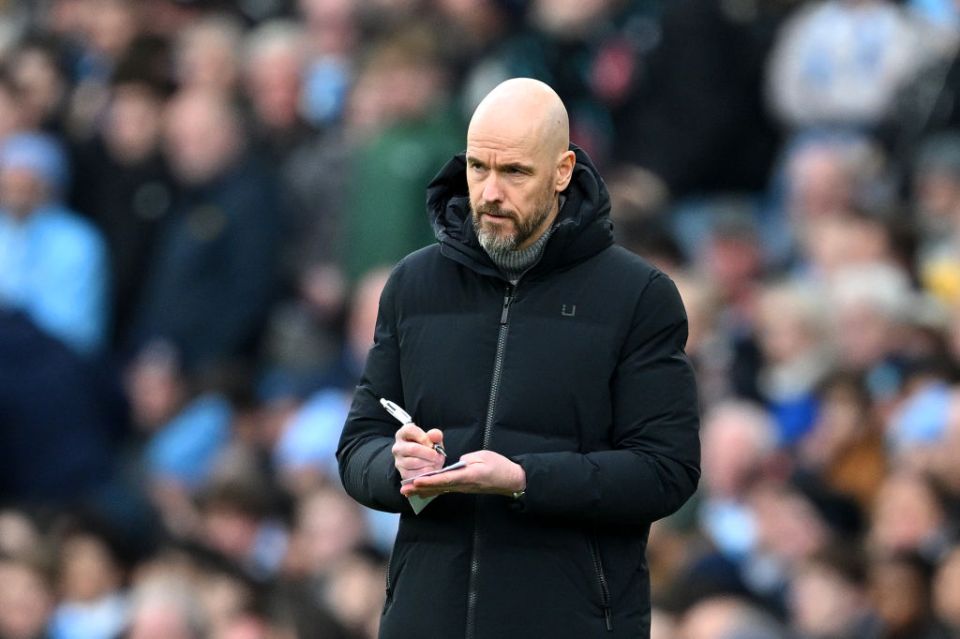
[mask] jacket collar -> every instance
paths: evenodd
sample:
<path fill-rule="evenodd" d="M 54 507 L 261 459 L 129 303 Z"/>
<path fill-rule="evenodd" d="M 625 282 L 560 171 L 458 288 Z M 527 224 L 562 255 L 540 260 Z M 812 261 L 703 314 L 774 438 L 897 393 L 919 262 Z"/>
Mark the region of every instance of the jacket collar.
<path fill-rule="evenodd" d="M 576 146 L 570 145 L 576 156 L 576 163 L 570 185 L 563 193 L 566 200 L 559 213 L 553 233 L 538 264 L 531 271 L 530 276 L 569 266 L 595 255 L 613 243 L 612 223 L 609 217 L 610 201 L 606 186 L 587 154 Z M 450 160 L 427 187 L 427 209 L 443 255 L 483 274 L 503 277 L 479 244 L 471 219 L 467 186 L 465 154 L 461 153 Z"/>

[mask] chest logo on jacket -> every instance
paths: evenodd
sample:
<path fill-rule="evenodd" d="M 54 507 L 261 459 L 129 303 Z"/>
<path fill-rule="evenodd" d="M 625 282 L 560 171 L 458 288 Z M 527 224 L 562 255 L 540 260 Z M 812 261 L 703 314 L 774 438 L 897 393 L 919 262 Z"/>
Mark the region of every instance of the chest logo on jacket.
<path fill-rule="evenodd" d="M 561 315 L 565 317 L 574 317 L 576 314 L 576 305 L 569 305 L 563 304 L 561 307 Z"/>

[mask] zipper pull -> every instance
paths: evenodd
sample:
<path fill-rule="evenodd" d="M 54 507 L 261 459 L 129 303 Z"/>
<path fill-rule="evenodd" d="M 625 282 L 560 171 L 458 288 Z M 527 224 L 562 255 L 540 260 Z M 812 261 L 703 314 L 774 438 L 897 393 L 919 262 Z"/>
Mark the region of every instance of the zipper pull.
<path fill-rule="evenodd" d="M 508 286 L 504 297 L 501 316 L 500 319 L 500 325 L 505 325 L 507 324 L 510 305 L 512 301 L 513 290 L 512 286 Z"/>
<path fill-rule="evenodd" d="M 610 606 L 604 606 L 603 609 L 607 631 L 613 631 L 612 620 L 612 614 Z"/>

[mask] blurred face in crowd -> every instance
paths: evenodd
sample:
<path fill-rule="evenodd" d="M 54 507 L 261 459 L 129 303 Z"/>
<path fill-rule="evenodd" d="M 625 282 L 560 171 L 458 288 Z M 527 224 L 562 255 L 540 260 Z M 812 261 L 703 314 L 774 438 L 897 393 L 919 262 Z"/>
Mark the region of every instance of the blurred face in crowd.
<path fill-rule="evenodd" d="M 863 611 L 864 597 L 862 590 L 828 566 L 818 562 L 811 562 L 800 569 L 793 579 L 788 599 L 788 605 L 793 626 L 804 636 L 821 638 L 847 636 Z"/>
<path fill-rule="evenodd" d="M 467 180 L 474 225 L 481 243 L 488 250 L 512 250 L 528 248 L 550 226 L 558 212 L 558 195 L 570 182 L 575 161 L 574 154 L 567 150 L 569 136 L 567 116 L 562 104 L 552 90 L 528 80 L 513 80 L 501 84 L 488 95 L 477 109 L 470 124 L 467 139 Z"/>
<path fill-rule="evenodd" d="M 253 53 L 247 63 L 245 77 L 247 92 L 257 118 L 261 123 L 272 129 L 285 129 L 293 126 L 299 121 L 299 105 L 304 61 L 299 39 L 282 43 L 274 42 Z"/>
<path fill-rule="evenodd" d="M 301 561 L 306 571 L 312 575 L 322 575 L 332 567 L 336 561 L 366 537 L 365 523 L 356 505 L 345 495 L 334 489 L 323 489 L 303 500 L 299 510 L 295 541 L 297 550 L 301 553 Z"/>
<path fill-rule="evenodd" d="M 774 364 L 789 362 L 819 348 L 821 341 L 817 323 L 818 314 L 811 296 L 804 291 L 787 286 L 773 286 L 766 289 L 760 297 L 757 332 L 764 353 L 769 363 Z"/>
<path fill-rule="evenodd" d="M 788 163 L 789 199 L 788 208 L 796 223 L 803 224 L 810 220 L 840 214 L 847 210 L 853 194 L 853 186 L 849 168 L 840 147 L 828 144 L 812 144 L 798 150 Z"/>
<path fill-rule="evenodd" d="M 59 587 L 62 597 L 66 600 L 76 602 L 93 602 L 115 591 L 120 585 L 120 572 L 109 550 L 103 541 L 92 535 L 75 535 L 66 539 L 61 550 Z"/>
<path fill-rule="evenodd" d="M 141 609 L 133 618 L 129 632 L 124 636 L 128 639 L 201 639 L 190 628 L 181 611 L 175 606 L 158 604 Z"/>
<path fill-rule="evenodd" d="M 207 508 L 203 515 L 203 538 L 209 546 L 229 557 L 240 559 L 246 558 L 254 544 L 259 527 L 259 522 L 253 516 L 227 504 L 214 504 Z"/>
<path fill-rule="evenodd" d="M 929 586 L 924 575 L 914 566 L 904 560 L 891 559 L 878 561 L 871 568 L 869 578 L 869 594 L 874 608 L 883 622 L 886 630 L 892 633 L 903 632 L 924 619 L 928 613 L 930 607 L 929 596 Z"/>
<path fill-rule="evenodd" d="M 854 302 L 848 304 L 844 304 L 835 310 L 836 316 L 836 340 L 841 359 L 849 366 L 864 371 L 884 358 L 894 343 L 893 336 L 895 326 L 882 312 L 867 303 Z"/>
<path fill-rule="evenodd" d="M 762 267 L 762 256 L 759 243 L 753 233 L 745 233 L 741 235 L 723 234 L 714 234 L 710 237 L 702 256 L 703 270 L 720 297 L 726 300 L 736 300 L 738 296 L 752 289 Z"/>
<path fill-rule="evenodd" d="M 22 555 L 31 551 L 39 541 L 37 531 L 30 519 L 20 512 L 13 510 L 0 511 L 0 554 L 5 554 L 13 556 Z"/>
<path fill-rule="evenodd" d="M 767 456 L 766 445 L 760 440 L 774 437 L 769 431 L 774 427 L 755 409 L 747 409 L 736 406 L 721 406 L 709 415 L 704 425 L 702 466 L 704 483 L 711 495 L 724 498 L 740 497 L 743 490 L 761 470 Z"/>
<path fill-rule="evenodd" d="M 146 87 L 131 84 L 118 86 L 115 90 L 109 107 L 104 137 L 108 147 L 115 157 L 122 162 L 132 163 L 144 160 L 157 148 L 161 130 L 163 110 L 163 103 L 157 95 Z"/>
<path fill-rule="evenodd" d="M 877 496 L 870 534 L 871 540 L 879 549 L 891 551 L 907 551 L 920 549 L 922 545 L 940 532 L 944 519 L 942 507 L 929 484 L 919 476 L 907 473 L 900 473 L 889 477 L 885 480 Z"/>
<path fill-rule="evenodd" d="M 187 184 L 202 184 L 222 174 L 234 161 L 242 144 L 240 125 L 237 116 L 223 97 L 217 94 L 203 91 L 188 91 L 175 97 L 168 107 L 165 134 L 165 145 L 171 165 L 178 177 Z"/>
<path fill-rule="evenodd" d="M 327 582 L 327 599 L 332 609 L 346 626 L 360 631 L 369 630 L 368 636 L 375 636 L 376 628 L 383 605 L 384 593 L 385 567 L 375 564 L 370 560 L 355 554 L 344 556 L 337 564 Z"/>
<path fill-rule="evenodd" d="M 87 0 L 87 5 L 84 12 L 84 25 L 88 41 L 94 50 L 112 59 L 116 59 L 121 55 L 137 33 L 138 27 L 137 15 L 133 4 L 127 0 Z"/>
<path fill-rule="evenodd" d="M 0 166 L 0 205 L 16 217 L 21 219 L 25 218 L 37 208 L 49 199 L 49 190 L 47 186 L 34 170 L 26 167 L 6 167 Z"/>
<path fill-rule="evenodd" d="M 762 485 L 751 493 L 750 504 L 756 517 L 759 545 L 767 552 L 773 554 L 783 561 L 793 563 L 808 558 L 827 544 L 830 538 L 829 530 L 810 501 L 800 493 L 787 488 L 774 485 Z"/>
<path fill-rule="evenodd" d="M 34 639 L 41 635 L 53 606 L 52 594 L 46 581 L 39 571 L 24 561 L 2 560 L 0 564 L 0 635 L 6 639 Z"/>
<path fill-rule="evenodd" d="M 21 92 L 25 127 L 37 128 L 50 119 L 62 101 L 67 90 L 67 82 L 52 56 L 50 52 L 38 47 L 30 47 L 16 53 L 11 68 L 14 80 Z"/>
<path fill-rule="evenodd" d="M 176 75 L 182 86 L 188 89 L 210 91 L 227 95 L 234 89 L 239 75 L 239 49 L 242 33 L 241 26 L 228 19 L 215 17 L 190 23 L 188 27 L 179 34 L 174 53 Z"/>
<path fill-rule="evenodd" d="M 805 230 L 802 238 L 805 253 L 819 273 L 827 276 L 846 266 L 892 260 L 889 234 L 881 221 L 853 215 L 842 215 L 812 221 Z"/>
<path fill-rule="evenodd" d="M 181 376 L 176 362 L 169 353 L 147 352 L 139 357 L 132 366 L 128 374 L 127 387 L 133 420 L 136 425 L 144 430 L 151 431 L 160 427 L 175 415 L 185 400 L 187 391 L 185 383 Z"/>

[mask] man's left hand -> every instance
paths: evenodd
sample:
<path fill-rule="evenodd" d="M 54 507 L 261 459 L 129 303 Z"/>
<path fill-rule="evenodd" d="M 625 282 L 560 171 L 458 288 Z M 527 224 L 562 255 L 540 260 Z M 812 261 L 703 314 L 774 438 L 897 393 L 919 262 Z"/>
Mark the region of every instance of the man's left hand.
<path fill-rule="evenodd" d="M 465 467 L 424 478 L 416 479 L 413 483 L 401 487 L 401 492 L 405 497 L 415 494 L 424 498 L 450 492 L 481 494 L 497 494 L 509 496 L 524 490 L 526 485 L 525 473 L 522 467 L 504 456 L 489 450 L 482 450 L 463 455 L 459 460 L 466 463 Z"/>

